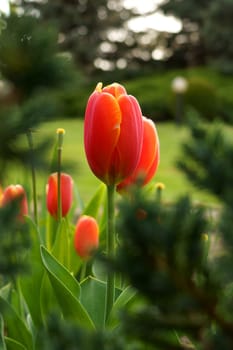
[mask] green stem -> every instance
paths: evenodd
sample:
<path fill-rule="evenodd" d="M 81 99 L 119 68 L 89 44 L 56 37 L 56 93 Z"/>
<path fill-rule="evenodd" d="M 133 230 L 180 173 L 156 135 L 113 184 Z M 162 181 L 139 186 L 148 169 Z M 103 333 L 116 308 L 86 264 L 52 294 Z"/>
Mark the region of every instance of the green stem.
<path fill-rule="evenodd" d="M 38 223 L 38 213 L 37 202 L 37 198 L 36 179 L 36 174 L 34 160 L 34 147 L 33 143 L 32 132 L 30 128 L 27 133 L 27 137 L 30 151 L 31 155 L 31 169 L 32 183 L 33 201 L 33 208 L 35 224 L 37 225 Z"/>
<path fill-rule="evenodd" d="M 86 261 L 84 261 L 81 267 L 80 276 L 80 282 L 83 282 L 81 281 L 85 278 L 86 274 L 86 271 L 87 265 Z"/>
<path fill-rule="evenodd" d="M 57 148 L 58 154 L 57 173 L 57 186 L 58 186 L 57 190 L 58 196 L 58 222 L 60 222 L 62 218 L 62 208 L 61 189 L 61 169 L 62 155 L 63 137 L 64 133 L 64 129 L 59 129 L 57 130 L 58 138 L 58 150 Z"/>
<path fill-rule="evenodd" d="M 115 226 L 114 203 L 115 187 L 114 185 L 111 185 L 107 186 L 107 225 L 106 240 L 106 244 L 107 256 L 112 258 L 115 254 Z M 110 313 L 113 306 L 115 295 L 115 275 L 112 271 L 108 271 L 107 276 L 106 296 L 105 313 L 105 324 L 108 319 Z"/>
<path fill-rule="evenodd" d="M 62 149 L 60 146 L 58 149 L 58 159 L 57 176 L 57 182 L 58 190 L 57 188 L 58 196 L 58 221 L 60 222 L 62 218 L 62 209 L 61 192 L 61 159 Z"/>

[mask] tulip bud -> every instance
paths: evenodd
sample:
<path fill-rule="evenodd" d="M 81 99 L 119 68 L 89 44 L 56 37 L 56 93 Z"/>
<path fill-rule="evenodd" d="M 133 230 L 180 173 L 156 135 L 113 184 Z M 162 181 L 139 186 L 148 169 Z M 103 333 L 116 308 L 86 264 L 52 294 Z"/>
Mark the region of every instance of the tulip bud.
<path fill-rule="evenodd" d="M 143 133 L 142 113 L 139 105 L 136 99 L 132 96 L 128 95 L 124 87 L 116 83 L 110 85 L 103 88 L 100 82 L 96 89 L 89 98 L 86 109 L 84 124 L 84 142 L 86 155 L 90 168 L 97 177 L 107 185 L 112 185 L 120 182 L 131 174 L 137 166 L 141 152 Z"/>
<path fill-rule="evenodd" d="M 133 173 L 129 177 L 125 179 L 120 183 L 118 184 L 117 189 L 120 192 L 130 186 L 138 183 L 143 186 L 147 184 L 151 180 L 155 173 L 158 167 L 160 155 L 159 140 L 155 125 L 154 125 L 153 121 L 143 116 L 143 137 L 142 148 L 140 158 L 137 166 Z"/>
<path fill-rule="evenodd" d="M 1 206 L 4 206 L 11 202 L 15 200 L 19 200 L 19 217 L 18 215 L 19 220 L 22 220 L 24 215 L 28 215 L 28 204 L 25 190 L 24 189 L 21 185 L 17 184 L 18 185 L 10 185 L 7 187 L 5 189 L 2 194 L 1 199 Z"/>
<path fill-rule="evenodd" d="M 69 175 L 65 173 L 61 173 L 61 199 L 62 217 L 65 217 L 68 213 L 70 209 L 72 204 L 73 194 L 73 181 L 70 175 Z M 54 173 L 49 176 L 47 187 L 47 208 L 50 214 L 56 219 L 57 219 L 58 215 L 58 177 L 57 173 Z"/>
<path fill-rule="evenodd" d="M 91 252 L 98 247 L 99 241 L 99 228 L 96 220 L 92 217 L 86 215 L 82 215 L 77 222 L 75 230 L 74 241 L 74 246 L 77 253 L 81 258 L 86 259 L 90 257 L 91 256 Z"/>

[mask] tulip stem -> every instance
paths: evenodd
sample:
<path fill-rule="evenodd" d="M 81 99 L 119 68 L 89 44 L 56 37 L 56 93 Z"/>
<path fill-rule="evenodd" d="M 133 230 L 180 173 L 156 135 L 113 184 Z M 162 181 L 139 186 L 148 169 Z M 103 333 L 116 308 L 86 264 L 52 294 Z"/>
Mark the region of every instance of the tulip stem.
<path fill-rule="evenodd" d="M 37 198 L 36 179 L 36 174 L 34 160 L 34 147 L 33 142 L 32 131 L 30 128 L 27 133 L 28 145 L 29 145 L 31 160 L 31 167 L 32 185 L 33 204 L 34 218 L 36 226 L 38 223 L 38 215 L 37 202 Z"/>
<path fill-rule="evenodd" d="M 63 140 L 63 136 L 65 132 L 64 129 L 59 128 L 58 130 L 57 128 L 58 142 L 58 150 L 57 148 L 58 154 L 57 173 L 57 185 L 58 207 L 58 222 L 60 222 L 62 218 L 62 208 L 61 189 L 61 170 L 62 154 Z"/>
<path fill-rule="evenodd" d="M 115 225 L 114 204 L 115 186 L 113 185 L 108 185 L 107 188 L 107 225 L 106 240 L 106 244 L 107 256 L 111 258 L 115 255 Z M 108 319 L 110 313 L 113 306 L 115 295 L 115 276 L 114 272 L 108 270 L 107 275 L 106 295 L 105 314 L 105 324 Z"/>

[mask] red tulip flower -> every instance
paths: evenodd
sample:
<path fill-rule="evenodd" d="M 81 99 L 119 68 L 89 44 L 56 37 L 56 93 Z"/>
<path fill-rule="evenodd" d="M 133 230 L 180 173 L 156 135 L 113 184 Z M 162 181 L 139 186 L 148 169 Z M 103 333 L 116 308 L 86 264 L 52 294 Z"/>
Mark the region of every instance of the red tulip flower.
<path fill-rule="evenodd" d="M 74 246 L 77 253 L 82 259 L 86 259 L 90 257 L 91 256 L 91 252 L 98 247 L 99 241 L 99 228 L 96 220 L 92 217 L 86 215 L 82 215 L 77 222 L 75 230 L 74 241 Z"/>
<path fill-rule="evenodd" d="M 61 173 L 61 183 L 60 181 L 61 189 L 61 199 L 62 217 L 65 217 L 68 213 L 70 209 L 72 204 L 73 194 L 73 181 L 70 175 L 69 175 L 65 173 Z M 47 208 L 50 214 L 56 219 L 57 219 L 58 215 L 58 177 L 57 173 L 54 173 L 49 176 L 47 188 Z"/>
<path fill-rule="evenodd" d="M 143 140 L 141 154 L 140 159 L 136 168 L 132 174 L 127 178 L 117 185 L 117 190 L 121 191 L 125 189 L 129 186 L 138 183 L 143 186 L 147 184 L 151 180 L 155 173 L 158 167 L 160 155 L 159 140 L 155 125 L 154 125 L 153 121 L 147 118 L 143 117 Z"/>
<path fill-rule="evenodd" d="M 138 163 L 141 152 L 143 132 L 142 113 L 139 105 L 136 99 L 132 96 L 128 95 L 124 87 L 117 83 L 112 84 L 103 88 L 101 83 L 99 83 L 89 99 L 86 108 L 84 126 L 84 140 L 85 150 L 88 162 L 91 169 L 96 176 L 107 185 L 113 185 L 120 182 L 131 174 L 135 169 Z"/>
<path fill-rule="evenodd" d="M 19 200 L 19 217 L 18 215 L 19 220 L 22 220 L 24 216 L 24 215 L 28 215 L 28 204 L 25 190 L 24 189 L 21 185 L 17 184 L 18 185 L 10 185 L 7 187 L 6 187 L 1 196 L 1 206 L 4 206 L 11 202 L 15 200 Z"/>

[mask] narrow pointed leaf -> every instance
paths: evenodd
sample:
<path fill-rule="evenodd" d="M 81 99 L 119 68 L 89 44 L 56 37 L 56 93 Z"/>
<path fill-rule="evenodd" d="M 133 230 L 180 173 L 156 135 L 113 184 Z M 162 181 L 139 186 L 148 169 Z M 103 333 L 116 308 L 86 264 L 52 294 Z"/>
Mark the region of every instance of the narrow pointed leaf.
<path fill-rule="evenodd" d="M 118 316 L 119 311 L 126 306 L 129 302 L 133 300 L 133 299 L 136 295 L 136 291 L 129 286 L 125 289 L 122 292 L 116 300 L 114 304 L 107 323 L 107 327 L 112 329 L 113 328 L 117 327 L 119 323 Z"/>
<path fill-rule="evenodd" d="M 41 260 L 40 251 L 39 246 L 40 248 L 40 238 L 38 229 L 34 222 L 30 218 L 26 218 L 29 225 L 29 229 L 31 242 L 31 249 L 29 254 L 30 268 L 30 274 L 24 275 L 19 278 L 21 290 L 26 303 L 33 321 L 36 326 L 40 326 L 42 322 L 42 318 L 40 306 L 40 302 L 35 302 L 35 300 L 40 301 L 40 291 L 44 270 Z"/>
<path fill-rule="evenodd" d="M 7 350 L 4 337 L 4 322 L 2 317 L 0 315 L 0 350 Z"/>
<path fill-rule="evenodd" d="M 30 350 L 28 349 L 22 344 L 13 339 L 6 337 L 5 339 L 7 347 L 7 350 Z"/>
<path fill-rule="evenodd" d="M 106 282 L 97 279 L 90 276 L 84 280 L 81 284 L 81 296 L 80 300 L 88 312 L 92 319 L 97 329 L 102 329 L 104 325 L 105 315 L 105 309 L 106 287 Z M 116 287 L 115 292 L 116 299 L 120 295 L 121 291 Z"/>
<path fill-rule="evenodd" d="M 22 344 L 25 348 L 29 350 L 33 349 L 32 335 L 30 333 L 28 329 L 23 321 L 18 315 L 8 302 L 1 297 L 0 298 L 0 309 L 3 310 L 3 315 L 6 327 L 7 327 L 9 337 Z"/>
<path fill-rule="evenodd" d="M 52 249 L 52 253 L 55 258 L 63 265 L 67 268 L 69 268 L 69 233 L 68 231 L 69 229 L 67 221 L 63 218 L 60 223 L 57 229 L 56 237 L 55 242 Z"/>
<path fill-rule="evenodd" d="M 106 189 L 105 185 L 102 182 L 101 184 L 94 195 L 91 199 L 87 205 L 84 209 L 83 214 L 92 216 L 96 218 L 100 207 L 102 203 L 104 195 L 105 195 Z"/>
<path fill-rule="evenodd" d="M 41 249 L 41 254 L 43 263 L 47 271 L 54 293 L 55 294 L 59 304 L 64 317 L 73 320 L 78 324 L 93 330 L 94 325 L 88 314 L 78 299 L 80 294 L 80 287 L 78 283 L 75 279 L 64 266 L 63 266 L 50 254 L 46 248 L 42 246 Z"/>
<path fill-rule="evenodd" d="M 104 324 L 105 314 L 105 301 L 106 287 L 106 283 L 102 281 L 96 279 L 92 277 L 88 277 L 88 278 L 84 280 L 81 284 L 81 301 L 91 317 L 96 327 L 96 328 L 100 329 L 103 328 Z"/>

